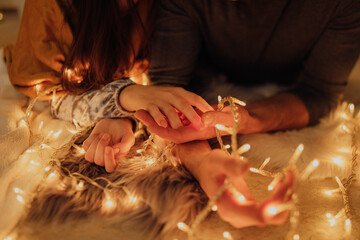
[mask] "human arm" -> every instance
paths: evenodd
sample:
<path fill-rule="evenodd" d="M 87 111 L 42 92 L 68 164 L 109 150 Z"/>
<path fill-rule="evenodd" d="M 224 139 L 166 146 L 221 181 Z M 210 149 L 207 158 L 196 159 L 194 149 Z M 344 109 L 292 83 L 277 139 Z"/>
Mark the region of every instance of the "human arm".
<path fill-rule="evenodd" d="M 288 202 L 291 195 L 290 193 L 293 185 L 294 179 L 293 173 L 288 170 L 286 179 L 279 182 L 275 188 L 273 194 L 263 201 L 259 202 L 254 199 L 251 194 L 244 179 L 248 171 L 249 166 L 247 162 L 238 158 L 232 157 L 223 151 L 218 149 L 212 150 L 206 141 L 197 141 L 176 145 L 175 150 L 177 156 L 185 167 L 189 170 L 198 181 L 208 197 L 212 200 L 227 177 L 237 191 L 245 197 L 245 200 L 241 201 L 232 192 L 227 190 L 220 196 L 216 202 L 218 215 L 224 220 L 228 222 L 235 227 L 239 228 L 251 226 L 261 226 L 271 224 L 278 225 L 284 223 L 288 217 L 288 212 L 283 212 L 275 214 L 269 214 L 267 210 L 271 206 L 276 206 Z"/>
<path fill-rule="evenodd" d="M 135 143 L 135 139 L 133 130 L 132 121 L 126 118 L 121 119 L 103 119 L 98 122 L 90 135 L 83 143 L 84 150 L 86 151 L 85 155 L 85 159 L 90 162 L 94 162 L 96 164 L 100 166 L 105 166 L 106 172 L 113 172 L 116 168 L 116 159 L 126 156 L 130 149 Z"/>
<path fill-rule="evenodd" d="M 301 100 L 293 94 L 286 93 L 282 93 L 272 97 L 256 102 L 248 104 L 246 107 L 238 106 L 238 113 L 239 117 L 238 126 L 238 134 L 246 134 L 278 130 L 293 129 L 305 127 L 308 123 L 309 119 L 308 111 Z M 229 107 L 225 107 L 222 111 L 210 111 L 201 115 L 203 121 L 206 126 L 200 129 L 196 129 L 191 125 L 182 127 L 177 129 L 163 128 L 154 123 L 154 120 L 146 112 L 140 111 L 135 113 L 135 117 L 141 121 L 147 126 L 149 131 L 162 137 L 173 141 L 176 143 L 182 143 L 195 140 L 203 140 L 215 137 L 216 135 L 214 128 L 216 124 L 221 124 L 228 127 L 232 127 L 234 124 L 234 117 Z M 228 135 L 231 133 L 220 131 L 221 135 Z"/>
<path fill-rule="evenodd" d="M 68 50 L 72 41 L 72 34 L 69 25 L 65 22 L 64 17 L 58 5 L 56 0 L 34 0 L 25 2 L 24 10 L 16 44 L 13 48 L 9 46 L 4 49 L 9 77 L 12 84 L 18 91 L 32 98 L 36 96 L 38 91 L 42 92 L 55 86 L 60 84 L 60 72 Z M 50 99 L 53 95 L 48 95 L 40 100 L 45 100 Z M 59 89 L 56 95 L 60 95 L 64 92 Z"/>

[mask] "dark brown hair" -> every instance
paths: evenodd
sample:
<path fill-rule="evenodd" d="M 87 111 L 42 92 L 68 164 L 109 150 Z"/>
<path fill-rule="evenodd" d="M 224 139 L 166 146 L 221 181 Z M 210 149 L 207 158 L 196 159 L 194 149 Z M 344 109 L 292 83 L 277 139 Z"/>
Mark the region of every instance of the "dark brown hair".
<path fill-rule="evenodd" d="M 65 16 L 65 20 L 69 23 L 73 33 L 73 42 L 65 61 L 63 65 L 61 80 L 64 89 L 70 93 L 74 94 L 78 94 L 90 89 L 97 89 L 116 79 L 127 77 L 136 59 L 143 58 L 147 58 L 149 53 L 148 36 L 146 32 L 133 0 L 126 0 L 128 7 L 126 10 L 120 9 L 118 0 L 58 0 L 59 5 L 63 10 Z M 132 38 L 134 31 L 139 31 L 142 40 L 139 52 L 136 56 Z M 72 71 L 72 77 L 69 78 L 68 70 Z"/>

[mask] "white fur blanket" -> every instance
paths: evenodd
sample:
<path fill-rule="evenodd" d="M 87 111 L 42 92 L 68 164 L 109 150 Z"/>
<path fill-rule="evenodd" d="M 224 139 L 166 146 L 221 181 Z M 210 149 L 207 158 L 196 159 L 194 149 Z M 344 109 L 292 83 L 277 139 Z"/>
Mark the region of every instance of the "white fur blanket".
<path fill-rule="evenodd" d="M 6 75 L 4 71 L 0 75 L 0 220 L 0 239 L 187 239 L 187 234 L 177 229 L 177 222 L 191 223 L 207 202 L 207 198 L 189 173 L 178 164 L 162 141 L 153 140 L 146 149 L 139 142 L 128 158 L 121 161 L 115 174 L 106 174 L 101 168 L 84 162 L 77 146 L 65 145 L 73 140 L 80 144 L 81 138 L 73 132 L 77 130 L 72 124 L 51 118 L 47 104 L 38 104 L 32 112 L 30 123 L 31 133 L 23 120 L 28 100 L 13 90 Z M 306 146 L 297 165 L 301 171 L 315 158 L 319 160 L 320 166 L 314 171 L 309 180 L 299 182 L 297 189 L 299 213 L 298 219 L 299 223 L 294 232 L 302 239 L 360 239 L 360 214 L 360 189 L 356 180 L 349 190 L 349 198 L 351 217 L 351 233 L 344 224 L 347 217 L 343 214 L 335 219 L 333 227 L 326 214 L 334 215 L 344 208 L 343 198 L 341 192 L 336 192 L 329 196 L 325 191 L 339 188 L 334 176 L 346 179 L 351 171 L 353 125 L 360 122 L 360 116 L 354 117 L 348 109 L 348 105 L 344 104 L 329 117 L 325 119 L 317 126 L 300 130 L 265 134 L 256 134 L 238 137 L 241 143 L 250 143 L 252 148 L 246 155 L 253 167 L 259 167 L 266 157 L 272 157 L 265 169 L 276 173 L 285 167 L 293 152 L 301 142 Z M 211 213 L 195 231 L 194 239 L 231 239 L 223 235 L 224 231 L 230 232 L 233 239 L 286 239 L 291 225 L 289 221 L 281 226 L 254 227 L 242 229 L 236 229 L 225 223 L 215 213 Z M 250 188 L 259 200 L 268 194 L 267 187 L 271 179 L 252 173 L 247 179 Z M 350 83 L 345 100 L 360 105 L 360 78 L 354 74 Z M 78 176 L 76 172 L 89 177 L 93 184 Z M 360 132 L 355 134 L 355 145 L 359 146 Z M 224 87 L 224 91 L 231 95 L 231 91 Z M 108 180 L 95 179 L 102 176 Z M 58 171 L 57 164 L 63 168 Z M 262 95 L 262 90 L 256 92 Z"/>

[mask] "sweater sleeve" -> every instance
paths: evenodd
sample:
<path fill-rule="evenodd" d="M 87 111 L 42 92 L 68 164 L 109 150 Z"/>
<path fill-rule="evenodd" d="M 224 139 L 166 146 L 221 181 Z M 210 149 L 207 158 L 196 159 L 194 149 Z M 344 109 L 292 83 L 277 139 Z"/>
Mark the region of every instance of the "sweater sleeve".
<path fill-rule="evenodd" d="M 51 114 L 55 117 L 67 121 L 74 122 L 83 127 L 94 124 L 100 120 L 106 118 L 121 118 L 128 117 L 132 119 L 136 122 L 132 112 L 130 112 L 122 108 L 119 102 L 119 95 L 124 88 L 130 85 L 135 84 L 129 79 L 121 79 L 110 83 L 100 89 L 84 92 L 83 94 L 74 96 L 66 94 L 51 101 Z"/>
<path fill-rule="evenodd" d="M 303 101 L 309 112 L 310 116 L 310 125 L 316 124 L 320 119 L 328 114 L 331 110 L 335 108 L 342 97 L 344 91 L 347 84 L 347 79 L 360 53 L 360 1 L 349 1 L 347 5 L 342 7 L 337 14 L 331 21 L 323 32 L 319 39 L 313 47 L 309 55 L 303 65 L 303 69 L 298 78 L 298 86 L 291 92 L 296 95 Z"/>
<path fill-rule="evenodd" d="M 4 49 L 7 66 L 10 80 L 15 89 L 24 94 L 32 98 L 36 96 L 37 88 L 41 91 L 52 88 L 60 83 L 60 72 L 67 53 L 72 42 L 72 34 L 69 25 L 65 22 L 63 14 L 56 0 L 26 0 L 25 5 L 17 40 L 14 47 L 9 46 Z M 41 99 L 46 101 L 46 98 Z"/>

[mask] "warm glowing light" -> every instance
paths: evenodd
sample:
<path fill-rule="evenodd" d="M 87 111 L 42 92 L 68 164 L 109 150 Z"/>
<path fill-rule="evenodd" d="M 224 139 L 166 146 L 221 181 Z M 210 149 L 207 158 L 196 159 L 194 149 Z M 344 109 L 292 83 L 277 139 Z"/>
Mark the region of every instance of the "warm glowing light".
<path fill-rule="evenodd" d="M 4 240 L 12 240 L 12 239 L 9 235 L 9 237 L 4 238 Z M 0 18 L 0 20 L 1 20 L 1 19 Z"/>
<path fill-rule="evenodd" d="M 328 218 L 332 218 L 332 214 L 330 213 L 326 213 L 326 217 Z"/>
<path fill-rule="evenodd" d="M 53 134 L 53 137 L 58 138 L 56 137 L 60 137 L 59 136 L 62 132 L 62 130 L 59 130 L 59 131 Z"/>
<path fill-rule="evenodd" d="M 300 240 L 300 236 L 297 234 L 296 233 L 293 237 L 293 240 Z"/>
<path fill-rule="evenodd" d="M 228 144 L 226 146 L 225 144 L 225 149 L 230 149 L 231 146 Z"/>
<path fill-rule="evenodd" d="M 46 167 L 45 170 L 47 173 L 50 169 L 50 167 Z"/>
<path fill-rule="evenodd" d="M 151 165 L 155 162 L 153 161 L 155 160 L 151 159 L 147 161 L 146 160 L 146 164 Z"/>
<path fill-rule="evenodd" d="M 350 226 L 351 224 L 351 220 L 350 219 L 346 219 L 345 224 L 346 226 Z"/>
<path fill-rule="evenodd" d="M 273 207 L 268 207 L 267 210 L 268 213 L 272 215 L 274 215 L 278 212 L 277 211 L 276 207 L 275 207 L 271 206 Z"/>
<path fill-rule="evenodd" d="M 334 226 L 336 222 L 335 219 L 336 218 L 333 218 L 329 220 L 330 224 L 330 226 Z"/>
<path fill-rule="evenodd" d="M 138 150 L 135 151 L 140 154 L 142 151 L 142 149 L 138 149 Z"/>
<path fill-rule="evenodd" d="M 350 132 L 349 128 L 345 125 L 342 125 L 342 128 L 345 132 L 350 133 Z"/>
<path fill-rule="evenodd" d="M 219 94 L 218 96 L 218 101 L 219 103 L 222 99 L 222 98 Z"/>
<path fill-rule="evenodd" d="M 131 196 L 130 195 L 129 200 L 131 203 L 136 203 L 137 202 L 137 198 L 133 196 Z"/>
<path fill-rule="evenodd" d="M 190 229 L 185 223 L 181 222 L 180 221 L 177 225 L 178 228 L 183 231 L 188 232 L 190 231 Z"/>
<path fill-rule="evenodd" d="M 270 162 L 271 158 L 269 157 L 267 158 L 266 158 L 259 168 L 260 170 L 264 170 L 262 169 Z"/>
<path fill-rule="evenodd" d="M 308 165 L 303 171 L 301 174 L 300 179 L 302 180 L 306 180 L 310 175 L 319 165 L 319 161 L 315 159 L 316 160 L 314 160 L 309 164 Z"/>
<path fill-rule="evenodd" d="M 294 168 L 296 164 L 297 161 L 302 153 L 304 149 L 304 145 L 303 144 L 299 144 L 291 158 L 290 158 L 289 162 L 289 166 L 292 168 Z"/>
<path fill-rule="evenodd" d="M 85 154 L 85 149 L 80 147 L 79 146 L 78 153 L 81 154 Z"/>
<path fill-rule="evenodd" d="M 17 193 L 22 193 L 23 191 L 18 188 L 14 188 L 14 192 Z"/>
<path fill-rule="evenodd" d="M 224 233 L 223 231 L 223 236 L 225 239 L 232 240 L 233 239 L 230 233 L 226 231 Z"/>
<path fill-rule="evenodd" d="M 242 145 L 237 151 L 239 155 L 240 153 L 240 155 L 250 150 L 251 147 L 250 144 L 246 144 Z"/>
<path fill-rule="evenodd" d="M 274 188 L 274 187 L 269 185 L 268 187 L 268 191 L 272 191 Z"/>
<path fill-rule="evenodd" d="M 216 124 L 215 126 L 218 130 L 225 131 L 229 133 L 232 133 L 232 129 L 220 124 Z"/>
<path fill-rule="evenodd" d="M 37 95 L 38 94 L 40 90 L 41 85 L 40 87 L 40 85 L 37 85 L 35 86 L 36 90 Z"/>
<path fill-rule="evenodd" d="M 41 165 L 39 163 L 32 160 L 31 159 L 30 164 L 36 165 L 39 166 Z"/>
<path fill-rule="evenodd" d="M 38 128 L 39 132 L 42 128 L 44 123 L 45 122 L 41 121 Z"/>
<path fill-rule="evenodd" d="M 40 146 L 42 150 L 43 149 L 48 148 L 46 149 L 51 148 L 49 146 L 45 144 L 41 144 Z"/>
<path fill-rule="evenodd" d="M 354 113 L 355 108 L 354 104 L 349 104 L 349 109 L 351 113 Z"/>
<path fill-rule="evenodd" d="M 260 171 L 258 169 L 254 168 L 253 168 L 248 169 L 252 172 L 256 173 L 260 173 Z"/>
<path fill-rule="evenodd" d="M 218 208 L 217 205 L 213 205 L 211 209 L 213 211 L 217 211 Z"/>
<path fill-rule="evenodd" d="M 332 159 L 333 162 L 340 166 L 344 165 L 343 164 L 343 160 L 339 157 L 336 157 Z"/>
<path fill-rule="evenodd" d="M 49 178 L 51 178 L 55 177 L 56 174 L 54 173 L 50 173 L 49 176 Z"/>
<path fill-rule="evenodd" d="M 75 134 L 79 131 L 73 130 L 72 130 L 68 129 L 69 132 L 73 134 Z"/>
<path fill-rule="evenodd" d="M 26 121 L 22 119 L 21 121 L 20 119 L 19 126 L 22 127 L 26 127 L 27 125 Z"/>
<path fill-rule="evenodd" d="M 84 187 L 84 183 L 85 182 L 81 181 L 77 184 L 77 189 L 80 190 L 82 190 Z"/>
<path fill-rule="evenodd" d="M 18 195 L 17 196 L 17 200 L 22 203 L 24 202 L 24 200 L 22 196 Z"/>
<path fill-rule="evenodd" d="M 315 167 L 319 166 L 319 161 L 318 160 L 314 160 L 312 163 L 313 167 Z"/>
<path fill-rule="evenodd" d="M 243 202 L 245 201 L 245 197 L 242 195 L 241 194 L 238 198 L 238 201 Z"/>

